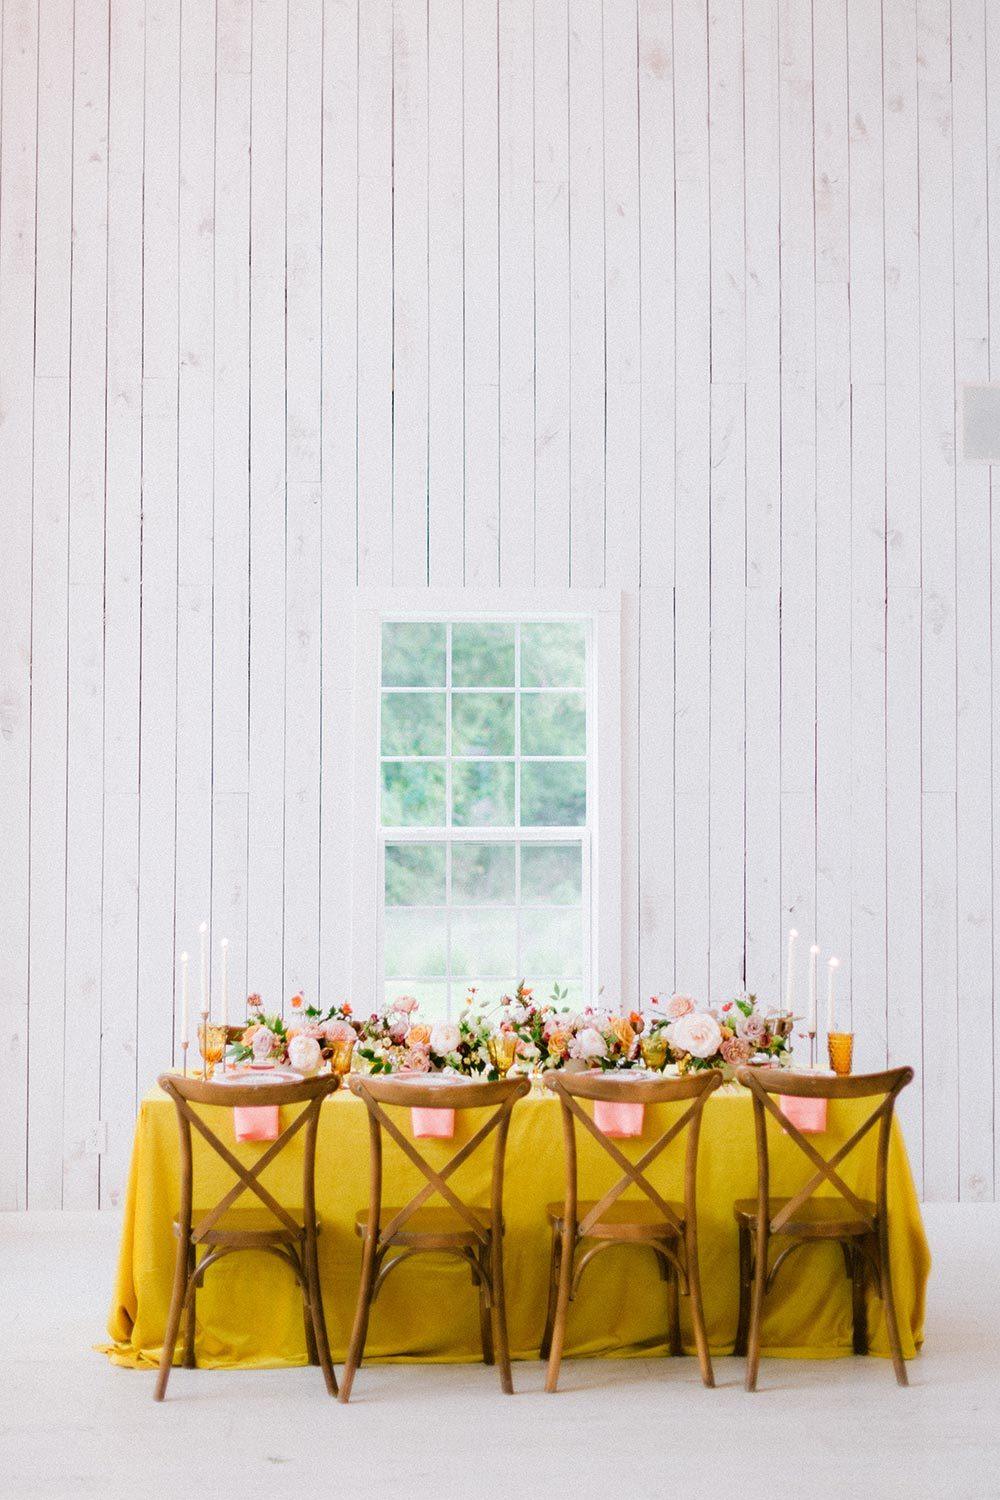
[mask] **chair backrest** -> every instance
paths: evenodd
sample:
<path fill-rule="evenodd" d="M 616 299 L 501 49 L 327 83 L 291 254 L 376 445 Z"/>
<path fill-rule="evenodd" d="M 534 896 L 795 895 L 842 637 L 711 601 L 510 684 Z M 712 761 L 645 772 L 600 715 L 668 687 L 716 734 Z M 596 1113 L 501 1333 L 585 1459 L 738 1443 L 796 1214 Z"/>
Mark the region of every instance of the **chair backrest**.
<path fill-rule="evenodd" d="M 900 1091 L 913 1080 L 913 1068 L 903 1067 L 872 1074 L 842 1077 L 800 1073 L 780 1069 L 746 1067 L 738 1070 L 737 1079 L 750 1090 L 753 1098 L 758 1172 L 758 1207 L 762 1222 L 767 1217 L 770 1171 L 767 1119 L 769 1115 L 802 1152 L 815 1171 L 767 1225 L 772 1233 L 778 1231 L 822 1185 L 829 1183 L 859 1216 L 867 1217 L 865 1204 L 837 1170 L 875 1126 L 879 1127 L 876 1162 L 876 1211 L 883 1216 L 886 1207 L 888 1154 L 894 1105 Z M 782 1112 L 774 1099 L 783 1096 L 833 1100 L 876 1099 L 878 1103 L 847 1140 L 828 1157 Z"/>
<path fill-rule="evenodd" d="M 600 1073 L 550 1072 L 545 1085 L 555 1093 L 561 1102 L 566 1162 L 565 1216 L 584 1236 L 630 1186 L 638 1188 L 679 1234 L 683 1227 L 673 1209 L 646 1176 L 647 1167 L 686 1130 L 685 1177 L 685 1218 L 690 1225 L 695 1219 L 697 1157 L 702 1111 L 709 1096 L 723 1082 L 720 1071 L 708 1068 L 682 1077 L 631 1080 Z M 612 1103 L 672 1104 L 690 1101 L 687 1109 L 647 1147 L 636 1163 L 631 1162 L 579 1104 L 580 1099 Z M 578 1173 L 576 1125 L 581 1124 L 624 1174 L 577 1224 Z"/>
<path fill-rule="evenodd" d="M 306 1130 L 303 1158 L 303 1207 L 307 1222 L 315 1217 L 314 1191 L 316 1135 L 322 1102 L 340 1086 L 339 1076 L 335 1074 L 297 1081 L 252 1084 L 222 1083 L 167 1073 L 158 1079 L 159 1086 L 175 1103 L 181 1150 L 181 1196 L 179 1223 L 182 1237 L 190 1235 L 197 1243 L 244 1193 L 250 1192 L 260 1200 L 282 1227 L 295 1230 L 300 1227 L 285 1207 L 260 1182 L 261 1174 L 304 1126 Z M 250 1167 L 245 1166 L 192 1106 L 232 1109 L 236 1108 L 303 1105 L 298 1114 Z M 231 1170 L 237 1181 L 211 1209 L 192 1225 L 193 1179 L 192 1127 Z"/>
<path fill-rule="evenodd" d="M 481 1223 L 450 1186 L 448 1179 L 490 1136 L 494 1135 L 491 1183 L 491 1220 L 498 1225 L 501 1218 L 505 1151 L 511 1113 L 515 1103 L 530 1091 L 530 1081 L 524 1077 L 492 1082 L 459 1082 L 435 1086 L 408 1079 L 354 1075 L 350 1081 L 351 1090 L 367 1105 L 370 1134 L 370 1161 L 369 1234 L 387 1239 L 397 1232 L 436 1193 L 464 1220 L 480 1242 L 486 1241 Z M 439 1170 L 428 1160 L 386 1112 L 383 1105 L 412 1108 L 493 1109 L 493 1113 Z M 382 1164 L 382 1136 L 383 1130 L 427 1181 L 384 1227 L 381 1222 Z"/>

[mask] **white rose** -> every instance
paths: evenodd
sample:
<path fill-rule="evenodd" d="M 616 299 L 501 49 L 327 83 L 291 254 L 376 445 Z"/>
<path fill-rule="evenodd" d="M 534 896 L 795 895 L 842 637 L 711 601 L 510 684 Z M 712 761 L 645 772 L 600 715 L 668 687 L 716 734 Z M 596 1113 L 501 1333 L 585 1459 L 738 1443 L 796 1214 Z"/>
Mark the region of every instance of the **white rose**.
<path fill-rule="evenodd" d="M 710 1013 L 692 1012 L 679 1018 L 670 1025 L 669 1038 L 672 1047 L 700 1059 L 708 1059 L 718 1052 L 722 1042 L 721 1030 L 718 1021 Z"/>
<path fill-rule="evenodd" d="M 313 1076 L 318 1072 L 322 1055 L 320 1046 L 317 1040 L 309 1036 L 299 1035 L 292 1038 L 288 1045 L 288 1057 L 290 1065 L 295 1071 L 307 1077 Z"/>
<path fill-rule="evenodd" d="M 439 1022 L 432 1027 L 430 1035 L 430 1047 L 432 1052 L 439 1056 L 445 1056 L 457 1050 L 461 1043 L 461 1033 L 458 1025 L 451 1023 Z"/>
<path fill-rule="evenodd" d="M 583 1060 L 588 1060 L 600 1058 L 606 1055 L 606 1044 L 600 1032 L 595 1027 L 587 1027 L 580 1031 L 574 1039 L 570 1046 L 571 1055 Z"/>

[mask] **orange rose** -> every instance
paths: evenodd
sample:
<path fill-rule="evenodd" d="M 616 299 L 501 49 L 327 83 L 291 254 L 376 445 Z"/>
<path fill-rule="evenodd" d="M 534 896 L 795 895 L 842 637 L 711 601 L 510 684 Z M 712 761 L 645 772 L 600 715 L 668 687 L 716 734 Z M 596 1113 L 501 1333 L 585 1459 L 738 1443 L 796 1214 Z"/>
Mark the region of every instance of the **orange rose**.
<path fill-rule="evenodd" d="M 568 1045 L 568 1038 L 567 1034 L 555 1028 L 549 1035 L 547 1041 L 547 1046 L 550 1054 L 554 1056 L 561 1057 L 565 1055 Z"/>
<path fill-rule="evenodd" d="M 429 1044 L 430 1038 L 430 1028 L 422 1024 L 418 1024 L 409 1028 L 406 1034 L 405 1042 L 408 1047 L 412 1047 L 416 1045 L 425 1045 Z"/>
<path fill-rule="evenodd" d="M 343 1014 L 348 1016 L 352 1014 L 352 1008 L 349 1003 L 345 1003 L 342 1007 Z"/>
<path fill-rule="evenodd" d="M 293 1009 L 300 1009 L 303 1003 L 303 997 L 301 993 L 296 993 L 291 999 L 291 1005 Z"/>
<path fill-rule="evenodd" d="M 628 1020 L 621 1016 L 613 1016 L 610 1021 L 610 1028 L 624 1050 L 628 1050 L 633 1042 L 635 1033 Z"/>

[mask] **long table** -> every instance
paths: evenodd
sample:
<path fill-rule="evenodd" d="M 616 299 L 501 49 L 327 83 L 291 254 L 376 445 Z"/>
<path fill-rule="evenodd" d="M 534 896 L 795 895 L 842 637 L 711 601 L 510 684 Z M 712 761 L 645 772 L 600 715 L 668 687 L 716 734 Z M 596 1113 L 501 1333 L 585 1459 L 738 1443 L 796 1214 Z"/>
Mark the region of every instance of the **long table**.
<path fill-rule="evenodd" d="M 175 1246 L 172 1224 L 179 1198 L 178 1137 L 173 1105 L 158 1088 L 143 1100 L 137 1123 L 106 1352 L 116 1364 L 149 1369 L 159 1358 L 170 1295 Z M 511 1350 L 515 1359 L 536 1359 L 544 1320 L 550 1238 L 545 1206 L 563 1197 L 564 1169 L 558 1101 L 546 1092 L 529 1095 L 514 1108 L 509 1137 L 505 1197 L 505 1258 Z M 751 1097 L 735 1087 L 720 1090 L 706 1102 L 697 1182 L 701 1276 L 709 1341 L 714 1354 L 731 1353 L 738 1319 L 737 1240 L 732 1204 L 757 1191 Z M 209 1271 L 198 1297 L 197 1360 L 214 1368 L 296 1366 L 306 1362 L 301 1301 L 292 1277 L 276 1260 L 256 1251 L 227 1257 Z M 331 1346 L 336 1361 L 344 1358 L 358 1284 L 361 1251 L 353 1220 L 368 1200 L 368 1129 L 364 1105 L 346 1090 L 324 1102 L 318 1136 L 316 1171 L 320 1269 Z M 398 1271 L 385 1283 L 373 1310 L 366 1359 L 387 1361 L 473 1361 L 481 1358 L 476 1295 L 466 1268 L 449 1256 L 423 1256 Z M 652 1252 L 625 1247 L 603 1253 L 589 1266 L 569 1315 L 566 1355 L 615 1356 L 666 1353 L 667 1293 Z M 764 1354 L 792 1357 L 839 1357 L 852 1352 L 851 1290 L 838 1245 L 819 1244 L 789 1257 L 766 1301 L 763 1328 Z M 920 1349 L 930 1257 L 902 1133 L 896 1120 L 890 1150 L 890 1251 L 904 1357 Z M 195 1205 L 213 1203 L 232 1184 L 226 1167 L 196 1135 L 194 1142 Z M 596 1197 L 620 1174 L 597 1143 L 579 1131 L 580 1195 Z M 264 1173 L 272 1192 L 291 1207 L 301 1202 L 301 1133 Z M 772 1149 L 771 1192 L 790 1193 L 802 1183 L 806 1161 L 788 1138 L 776 1131 Z M 404 1203 L 422 1183 L 415 1167 L 387 1142 L 384 1171 L 384 1203 Z M 869 1100 L 831 1102 L 826 1137 L 815 1139 L 828 1156 L 870 1112 Z M 845 1179 L 861 1196 L 874 1198 L 874 1131 L 840 1168 Z M 487 1203 L 489 1156 L 478 1152 L 451 1181 L 470 1202 Z M 442 1166 L 477 1124 L 478 1111 L 458 1112 L 454 1141 L 422 1140 L 420 1150 Z M 650 1173 L 666 1197 L 682 1197 L 682 1154 L 668 1150 Z M 643 1138 L 618 1144 L 634 1157 L 663 1129 L 677 1105 L 647 1108 Z M 873 1353 L 888 1353 L 881 1302 L 869 1292 L 869 1325 Z M 234 1152 L 249 1164 L 266 1149 L 262 1144 L 233 1144 Z M 694 1350 L 686 1299 L 681 1299 L 685 1350 Z M 212 1125 L 227 1137 L 215 1110 Z"/>

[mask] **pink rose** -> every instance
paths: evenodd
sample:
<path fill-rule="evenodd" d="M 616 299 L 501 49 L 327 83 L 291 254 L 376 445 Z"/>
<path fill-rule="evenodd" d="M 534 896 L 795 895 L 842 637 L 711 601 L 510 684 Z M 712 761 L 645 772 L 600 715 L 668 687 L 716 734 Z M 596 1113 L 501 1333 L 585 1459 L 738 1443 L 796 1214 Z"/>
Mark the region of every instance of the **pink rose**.
<path fill-rule="evenodd" d="M 413 1072 L 422 1073 L 430 1071 L 430 1063 L 429 1050 L 425 1044 L 416 1044 L 409 1048 L 405 1056 L 403 1066 Z"/>
<path fill-rule="evenodd" d="M 718 1053 L 723 1039 L 718 1021 L 710 1013 L 693 1011 L 682 1015 L 672 1023 L 669 1032 L 670 1047 L 700 1059 L 708 1059 Z"/>
<path fill-rule="evenodd" d="M 748 1016 L 739 1011 L 736 1022 L 736 1033 L 739 1038 L 750 1044 L 753 1049 L 759 1046 L 766 1032 L 766 1024 L 762 1018 L 753 1013 Z"/>
<path fill-rule="evenodd" d="M 324 1030 L 320 1029 L 326 1040 L 332 1044 L 351 1041 L 355 1039 L 355 1032 L 353 1027 L 343 1020 L 335 1020 L 328 1024 Z"/>
<path fill-rule="evenodd" d="M 395 1011 L 408 1015 L 412 1013 L 418 1006 L 418 1002 L 414 997 L 405 995 L 396 998 L 392 1003 L 391 1009 Z"/>
<path fill-rule="evenodd" d="M 676 1020 L 695 1011 L 695 1005 L 693 999 L 687 996 L 676 994 L 668 1002 L 666 1008 L 667 1016 L 672 1020 Z"/>
<path fill-rule="evenodd" d="M 409 1027 L 406 1019 L 402 1019 L 390 1025 L 389 1032 L 390 1039 L 394 1045 L 400 1045 L 404 1043 Z"/>

